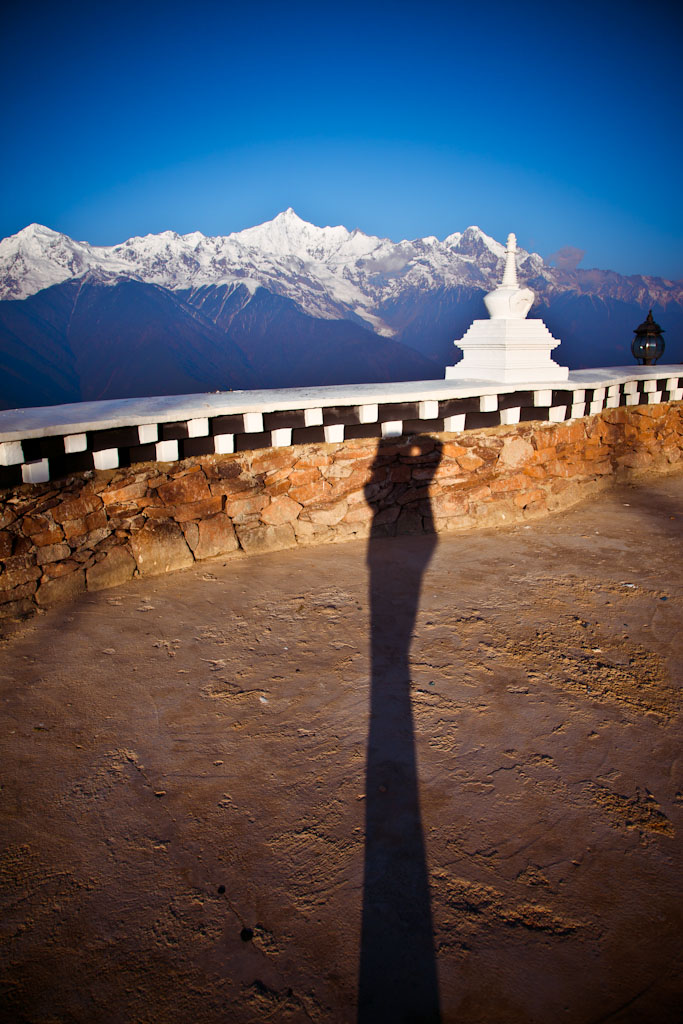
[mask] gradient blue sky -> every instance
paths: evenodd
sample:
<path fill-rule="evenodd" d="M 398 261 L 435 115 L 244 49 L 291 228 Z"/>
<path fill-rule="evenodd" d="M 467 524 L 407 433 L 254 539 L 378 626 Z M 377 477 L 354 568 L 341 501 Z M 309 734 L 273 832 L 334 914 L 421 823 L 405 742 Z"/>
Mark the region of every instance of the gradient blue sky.
<path fill-rule="evenodd" d="M 3 157 L 0 168 L 0 237 L 35 221 L 99 245 L 166 229 L 222 234 L 269 219 L 288 205 L 314 224 L 341 224 L 395 239 L 448 234 L 474 223 L 501 240 L 513 229 L 522 244 L 546 256 L 567 245 L 586 251 L 582 265 L 683 278 L 681 17 L 678 4 L 488 2 L 300 3 L 247 2 L 28 3 L 2 14 L 0 51 Z"/>

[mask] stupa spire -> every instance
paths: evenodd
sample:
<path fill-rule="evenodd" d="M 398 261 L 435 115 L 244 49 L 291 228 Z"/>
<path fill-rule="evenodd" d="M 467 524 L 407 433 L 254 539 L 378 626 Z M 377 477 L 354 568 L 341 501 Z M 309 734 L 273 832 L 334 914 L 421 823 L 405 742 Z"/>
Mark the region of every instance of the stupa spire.
<path fill-rule="evenodd" d="M 506 259 L 505 268 L 502 283 L 502 287 L 518 288 L 516 260 L 516 254 L 517 248 L 516 237 L 514 233 L 510 233 L 507 238 Z"/>

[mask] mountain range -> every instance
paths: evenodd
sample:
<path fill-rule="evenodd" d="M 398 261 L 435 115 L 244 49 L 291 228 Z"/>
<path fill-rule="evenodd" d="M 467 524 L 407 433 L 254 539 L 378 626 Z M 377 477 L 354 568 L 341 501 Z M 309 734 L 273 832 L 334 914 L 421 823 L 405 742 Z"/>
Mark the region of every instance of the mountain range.
<path fill-rule="evenodd" d="M 473 226 L 440 240 L 433 236 L 396 242 L 340 226 L 320 228 L 304 221 L 289 208 L 269 222 L 227 236 L 179 235 L 171 231 L 129 239 L 116 246 L 93 246 L 36 224 L 0 241 L 0 408 L 10 408 L 109 398 L 225 390 L 439 378 L 460 356 L 452 341 L 462 336 L 474 318 L 487 317 L 482 296 L 501 281 L 505 246 Z M 567 270 L 548 265 L 539 254 L 519 249 L 519 281 L 536 291 L 531 317 L 541 317 L 562 344 L 553 357 L 569 367 L 629 364 L 632 333 L 650 308 L 667 332 L 665 362 L 683 362 L 683 283 L 600 270 Z"/>

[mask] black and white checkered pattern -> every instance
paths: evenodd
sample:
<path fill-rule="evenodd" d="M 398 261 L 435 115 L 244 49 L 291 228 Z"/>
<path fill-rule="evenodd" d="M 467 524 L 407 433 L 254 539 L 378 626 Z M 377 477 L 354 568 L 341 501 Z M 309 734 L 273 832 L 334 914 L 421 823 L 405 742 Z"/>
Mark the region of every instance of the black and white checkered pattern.
<path fill-rule="evenodd" d="M 109 429 L 94 429 L 75 434 L 57 434 L 0 442 L 0 488 L 59 479 L 80 471 L 114 469 L 148 461 L 173 462 L 193 456 L 250 451 L 316 442 L 330 443 L 359 438 L 393 438 L 423 433 L 460 432 L 494 426 L 531 421 L 561 422 L 601 412 L 604 408 L 682 400 L 683 396 L 683 376 L 632 380 L 602 387 L 504 391 L 479 396 L 418 401 L 388 402 L 208 416 L 173 422 L 133 424 Z"/>

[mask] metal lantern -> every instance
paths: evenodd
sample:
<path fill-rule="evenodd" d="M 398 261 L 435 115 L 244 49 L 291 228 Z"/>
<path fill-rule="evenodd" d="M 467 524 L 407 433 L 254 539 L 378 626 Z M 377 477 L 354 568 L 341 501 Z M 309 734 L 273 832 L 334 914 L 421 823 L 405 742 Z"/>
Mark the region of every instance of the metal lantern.
<path fill-rule="evenodd" d="M 635 329 L 635 337 L 631 346 L 634 357 L 645 365 L 651 365 L 656 364 L 658 359 L 662 356 L 665 346 L 664 339 L 662 338 L 663 330 L 653 319 L 650 309 L 646 320 Z"/>

